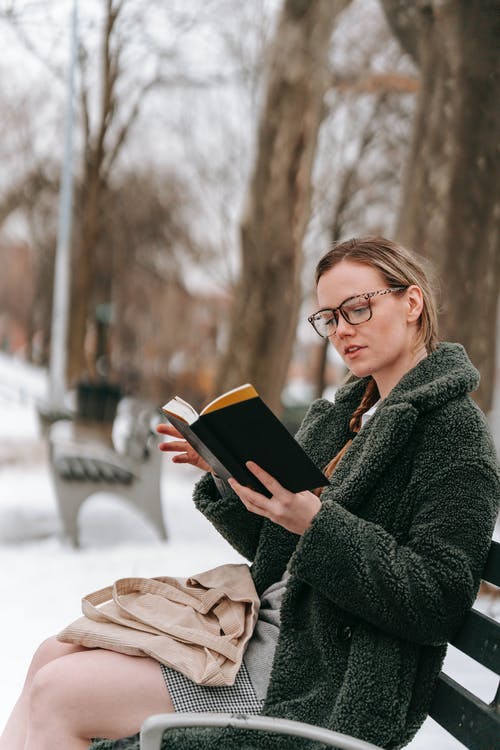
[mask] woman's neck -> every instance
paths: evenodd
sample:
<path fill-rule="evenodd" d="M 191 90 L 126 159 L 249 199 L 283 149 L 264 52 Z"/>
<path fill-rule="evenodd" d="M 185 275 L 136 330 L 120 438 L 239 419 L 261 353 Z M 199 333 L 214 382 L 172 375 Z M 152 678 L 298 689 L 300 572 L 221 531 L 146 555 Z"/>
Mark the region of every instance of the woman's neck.
<path fill-rule="evenodd" d="M 418 363 L 427 357 L 427 352 L 425 346 L 421 345 L 416 349 L 409 352 L 407 359 L 403 361 L 397 371 L 390 373 L 385 373 L 382 375 L 374 374 L 373 377 L 376 383 L 380 395 L 380 399 L 384 399 L 397 384 L 405 374 L 415 367 Z"/>

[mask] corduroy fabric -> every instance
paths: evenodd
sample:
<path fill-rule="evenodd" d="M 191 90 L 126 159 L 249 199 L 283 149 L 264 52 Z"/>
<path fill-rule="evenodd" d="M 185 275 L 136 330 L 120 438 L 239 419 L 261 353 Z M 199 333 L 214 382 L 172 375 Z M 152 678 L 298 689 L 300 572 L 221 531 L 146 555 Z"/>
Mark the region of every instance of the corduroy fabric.
<path fill-rule="evenodd" d="M 209 474 L 195 488 L 195 504 L 237 550 L 253 561 L 252 572 L 259 593 L 281 577 L 288 563 L 291 574 L 282 605 L 280 635 L 263 714 L 310 722 L 351 734 L 392 750 L 407 744 L 425 719 L 448 641 L 458 629 L 476 596 L 500 501 L 499 466 L 486 419 L 467 394 L 477 387 L 479 377 L 460 344 L 440 344 L 437 350 L 403 377 L 358 436 L 349 432 L 349 418 L 361 399 L 366 382 L 358 379 L 339 390 L 334 404 L 321 399 L 312 405 L 296 437 L 320 468 L 352 437 L 353 441 L 322 495 L 322 508 L 301 538 L 247 511 L 236 497 L 221 499 Z M 190 730 L 170 731 L 164 750 L 247 748 L 310 748 L 310 742 L 233 730 Z M 125 744 L 93 744 L 93 750 L 135 749 L 136 738 Z"/>

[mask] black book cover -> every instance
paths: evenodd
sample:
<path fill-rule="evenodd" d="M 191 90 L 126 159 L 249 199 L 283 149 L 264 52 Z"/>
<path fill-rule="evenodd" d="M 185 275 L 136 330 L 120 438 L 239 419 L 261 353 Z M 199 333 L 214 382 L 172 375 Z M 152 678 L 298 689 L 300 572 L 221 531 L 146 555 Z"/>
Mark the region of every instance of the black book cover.
<path fill-rule="evenodd" d="M 252 459 L 291 492 L 310 490 L 327 485 L 328 480 L 307 455 L 302 448 L 260 397 L 256 396 L 202 413 L 191 425 L 169 412 L 164 411 L 169 420 L 222 479 L 232 476 L 239 482 L 269 496 L 271 495 L 246 467 L 245 462 Z"/>

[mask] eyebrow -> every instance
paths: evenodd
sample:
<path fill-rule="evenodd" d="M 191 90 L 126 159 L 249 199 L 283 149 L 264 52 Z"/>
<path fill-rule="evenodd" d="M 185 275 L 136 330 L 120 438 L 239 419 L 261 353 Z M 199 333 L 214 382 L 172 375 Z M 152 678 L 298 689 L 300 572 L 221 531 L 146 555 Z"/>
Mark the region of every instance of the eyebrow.
<path fill-rule="evenodd" d="M 321 308 L 318 312 L 320 312 L 323 310 L 337 310 L 345 304 L 350 301 L 359 297 L 363 297 L 369 294 L 368 292 L 363 292 L 361 293 L 355 294 L 350 296 L 342 301 L 340 304 L 335 307 L 331 306 L 326 306 Z"/>

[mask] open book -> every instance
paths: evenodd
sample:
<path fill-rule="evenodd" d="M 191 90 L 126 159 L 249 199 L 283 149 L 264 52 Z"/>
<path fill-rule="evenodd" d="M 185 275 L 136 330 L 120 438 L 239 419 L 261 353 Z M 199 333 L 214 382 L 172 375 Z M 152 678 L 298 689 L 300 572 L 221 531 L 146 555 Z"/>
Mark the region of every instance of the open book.
<path fill-rule="evenodd" d="M 286 428 L 267 406 L 252 385 L 245 384 L 222 395 L 212 401 L 198 414 L 192 406 L 177 396 L 163 406 L 162 411 L 169 421 L 222 479 L 233 477 L 239 482 L 269 496 L 271 495 L 246 467 L 245 462 L 251 459 L 274 477 L 289 491 L 296 492 L 315 489 L 327 485 L 328 480 L 312 461 Z"/>

